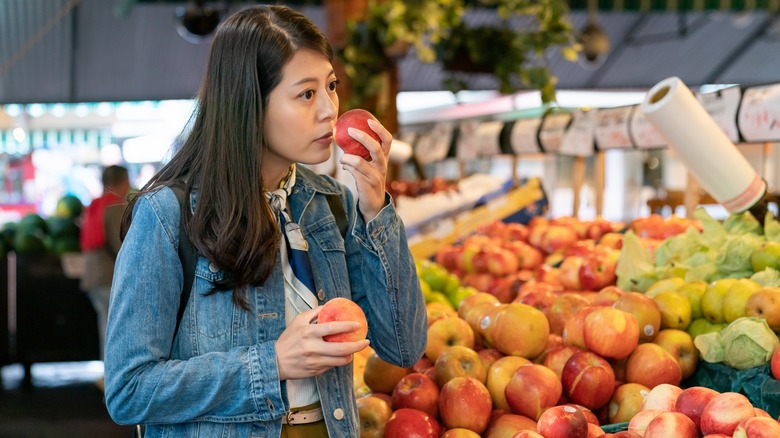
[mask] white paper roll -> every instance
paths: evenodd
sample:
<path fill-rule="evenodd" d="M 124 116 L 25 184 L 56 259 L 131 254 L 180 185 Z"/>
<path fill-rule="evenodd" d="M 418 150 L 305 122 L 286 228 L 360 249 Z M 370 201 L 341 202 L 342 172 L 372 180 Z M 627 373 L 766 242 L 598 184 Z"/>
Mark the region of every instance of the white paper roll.
<path fill-rule="evenodd" d="M 766 189 L 766 184 L 709 115 L 685 84 L 678 77 L 670 77 L 660 82 L 650 89 L 641 105 L 640 109 L 679 156 L 688 169 L 699 182 L 704 190 L 731 212 L 739 212 L 747 210 L 764 196 Z"/>

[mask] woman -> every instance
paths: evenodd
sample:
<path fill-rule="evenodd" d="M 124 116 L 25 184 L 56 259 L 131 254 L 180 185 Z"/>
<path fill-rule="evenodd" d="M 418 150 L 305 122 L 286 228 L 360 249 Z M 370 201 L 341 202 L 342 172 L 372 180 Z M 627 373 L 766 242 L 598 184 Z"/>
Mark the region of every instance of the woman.
<path fill-rule="evenodd" d="M 378 122 L 370 125 L 382 142 L 352 128 L 349 133 L 372 153 L 372 161 L 345 154 L 340 163 L 356 179 L 356 198 L 333 179 L 315 174 L 294 163 L 315 164 L 329 159 L 333 128 L 338 112 L 337 80 L 332 67 L 333 52 L 322 33 L 304 16 L 281 5 L 248 8 L 229 17 L 216 31 L 191 130 L 176 156 L 131 200 L 124 223 L 126 234 L 116 265 L 108 327 L 105 372 L 107 409 L 118 424 L 146 424 L 146 436 L 186 437 L 207 436 L 255 437 L 304 436 L 354 437 L 360 435 L 352 382 L 352 354 L 366 348 L 368 340 L 338 343 L 324 342 L 322 336 L 356 329 L 352 322 L 315 323 L 321 304 L 334 297 L 348 297 L 361 306 L 368 318 L 370 344 L 384 360 L 408 368 L 424 353 L 426 319 L 424 304 L 402 225 L 383 187 L 391 136 Z M 198 254 L 193 287 L 180 322 L 176 321 L 183 283 L 182 264 L 178 255 L 179 205 L 170 186 L 183 184 L 190 203 L 185 229 Z M 346 236 L 342 236 L 327 198 L 337 195 L 349 221 Z M 299 287 L 306 275 L 294 262 L 301 249 L 311 265 L 314 288 Z"/>

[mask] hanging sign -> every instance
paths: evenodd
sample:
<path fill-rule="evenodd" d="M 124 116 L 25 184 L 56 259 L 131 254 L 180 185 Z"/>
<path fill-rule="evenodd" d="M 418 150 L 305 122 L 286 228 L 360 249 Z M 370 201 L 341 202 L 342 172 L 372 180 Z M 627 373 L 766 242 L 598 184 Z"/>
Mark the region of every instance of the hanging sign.
<path fill-rule="evenodd" d="M 467 120 L 461 122 L 459 126 L 459 133 L 457 139 L 456 157 L 460 160 L 470 160 L 479 156 L 479 147 L 477 133 L 477 129 L 480 122 L 475 120 Z"/>
<path fill-rule="evenodd" d="M 435 124 L 431 130 L 420 134 L 417 139 L 414 145 L 414 153 L 418 160 L 422 164 L 427 164 L 445 159 L 449 150 L 452 141 L 454 124 L 446 122 L 441 122 Z"/>
<path fill-rule="evenodd" d="M 487 121 L 479 124 L 476 129 L 475 138 L 479 155 L 488 156 L 496 155 L 500 153 L 500 136 L 502 129 L 504 126 L 504 122 L 500 121 Z"/>
<path fill-rule="evenodd" d="M 737 127 L 737 112 L 740 105 L 741 91 L 739 87 L 731 87 L 716 92 L 701 94 L 696 94 L 697 99 L 715 122 L 724 132 L 731 142 L 735 143 L 739 142 L 739 131 Z"/>
<path fill-rule="evenodd" d="M 538 141 L 538 131 L 541 124 L 541 118 L 533 118 L 531 119 L 524 119 L 516 120 L 512 129 L 510 136 L 510 143 L 512 151 L 516 154 L 531 153 L 537 153 L 541 150 Z"/>
<path fill-rule="evenodd" d="M 594 109 L 588 110 L 583 110 L 577 109 L 572 114 L 572 121 L 564 136 L 561 144 L 559 153 L 564 155 L 585 156 L 589 156 L 593 154 L 594 150 L 594 132 L 598 115 L 598 111 Z"/>
<path fill-rule="evenodd" d="M 595 129 L 595 138 L 598 148 L 602 150 L 624 148 L 631 148 L 633 145 L 629 132 L 629 123 L 631 118 L 632 106 L 628 106 L 598 110 L 597 125 Z"/>
<path fill-rule="evenodd" d="M 544 152 L 551 152 L 555 153 L 559 152 L 561 144 L 567 128 L 570 122 L 572 117 L 570 113 L 548 113 L 543 119 L 539 134 L 539 141 Z"/>
<path fill-rule="evenodd" d="M 640 106 L 636 105 L 632 109 L 629 125 L 629 131 L 630 137 L 635 147 L 639 149 L 655 149 L 667 147 L 667 142 L 660 133 L 645 116 L 640 110 Z"/>
<path fill-rule="evenodd" d="M 746 142 L 754 142 L 777 141 L 780 137 L 780 84 L 748 88 L 743 93 L 738 119 L 739 131 Z"/>

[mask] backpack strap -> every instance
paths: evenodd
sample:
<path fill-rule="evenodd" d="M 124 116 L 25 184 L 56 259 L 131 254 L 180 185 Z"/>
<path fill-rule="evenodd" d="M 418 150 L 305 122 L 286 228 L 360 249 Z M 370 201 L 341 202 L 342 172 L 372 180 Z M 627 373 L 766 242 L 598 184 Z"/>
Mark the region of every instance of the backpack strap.
<path fill-rule="evenodd" d="M 176 336 L 187 305 L 193 284 L 195 274 L 196 252 L 186 232 L 185 221 L 186 214 L 189 203 L 185 201 L 185 193 L 183 185 L 176 184 L 170 186 L 177 198 L 180 208 L 179 238 L 178 253 L 183 269 L 183 288 L 180 297 L 180 304 L 178 310 L 176 326 L 174 333 L 174 337 Z"/>
<path fill-rule="evenodd" d="M 342 236 L 342 238 L 346 238 L 347 233 L 348 229 L 348 222 L 346 214 L 342 204 L 338 195 L 332 194 L 325 194 L 330 209 L 335 218 L 338 227 Z"/>

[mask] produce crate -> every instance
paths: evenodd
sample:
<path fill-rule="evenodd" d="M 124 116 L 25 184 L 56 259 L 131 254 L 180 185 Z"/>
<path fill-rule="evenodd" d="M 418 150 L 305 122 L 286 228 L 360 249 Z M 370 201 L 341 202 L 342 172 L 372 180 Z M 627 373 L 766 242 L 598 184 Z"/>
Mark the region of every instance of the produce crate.
<path fill-rule="evenodd" d="M 780 381 L 773 378 L 768 364 L 762 366 L 740 370 L 734 369 L 722 363 L 711 363 L 700 361 L 694 374 L 682 384 L 686 387 L 697 386 L 708 387 L 720 392 L 734 392 L 744 394 L 755 407 L 765 410 L 774 418 L 780 417 Z"/>

